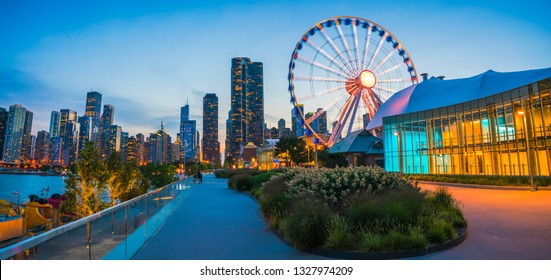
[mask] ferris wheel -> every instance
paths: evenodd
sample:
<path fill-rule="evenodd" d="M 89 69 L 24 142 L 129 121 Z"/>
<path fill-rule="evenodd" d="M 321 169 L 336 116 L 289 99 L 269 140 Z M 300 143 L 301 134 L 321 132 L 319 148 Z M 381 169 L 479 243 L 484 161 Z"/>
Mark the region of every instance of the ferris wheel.
<path fill-rule="evenodd" d="M 342 16 L 329 18 L 314 25 L 303 35 L 296 45 L 289 66 L 288 82 L 291 99 L 299 124 L 304 126 L 307 134 L 313 135 L 316 141 L 330 147 L 352 131 L 364 129 L 382 104 L 396 92 L 418 82 L 417 74 L 413 63 L 406 50 L 396 37 L 383 27 L 371 21 L 362 18 Z"/>

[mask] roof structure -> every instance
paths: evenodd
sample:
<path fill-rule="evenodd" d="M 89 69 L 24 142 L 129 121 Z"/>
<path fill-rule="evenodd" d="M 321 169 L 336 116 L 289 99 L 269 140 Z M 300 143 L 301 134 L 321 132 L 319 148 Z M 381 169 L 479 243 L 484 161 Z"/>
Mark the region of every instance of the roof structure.
<path fill-rule="evenodd" d="M 396 93 L 387 100 L 378 110 L 366 129 L 369 130 L 382 126 L 382 121 L 383 117 L 391 116 L 432 109 L 466 102 L 486 97 L 517 88 L 551 77 L 551 68 L 545 68 L 543 69 L 530 70 L 515 72 L 497 72 L 490 70 L 478 75 L 467 78 L 448 80 L 441 80 L 433 77 L 426 81 L 408 87 Z"/>
<path fill-rule="evenodd" d="M 383 140 L 374 136 L 366 130 L 362 129 L 351 133 L 337 143 L 332 146 L 329 150 L 330 153 L 352 153 L 375 154 L 384 154 L 383 144 Z"/>

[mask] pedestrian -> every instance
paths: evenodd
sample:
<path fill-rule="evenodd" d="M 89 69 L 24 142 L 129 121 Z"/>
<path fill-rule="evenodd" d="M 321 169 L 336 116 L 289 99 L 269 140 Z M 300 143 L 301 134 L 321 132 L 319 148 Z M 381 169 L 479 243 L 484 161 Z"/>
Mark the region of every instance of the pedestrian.
<path fill-rule="evenodd" d="M 202 182 L 202 173 L 198 168 L 197 173 L 197 179 L 199 184 L 203 183 Z"/>

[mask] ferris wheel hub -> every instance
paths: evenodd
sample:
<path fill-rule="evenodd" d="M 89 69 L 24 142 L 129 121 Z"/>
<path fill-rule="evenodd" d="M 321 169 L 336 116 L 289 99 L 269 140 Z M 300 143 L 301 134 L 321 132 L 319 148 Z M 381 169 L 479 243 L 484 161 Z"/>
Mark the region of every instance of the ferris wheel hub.
<path fill-rule="evenodd" d="M 359 83 L 365 88 L 370 89 L 374 87 L 376 83 L 376 78 L 374 74 L 369 70 L 365 70 L 361 72 L 359 78 Z"/>

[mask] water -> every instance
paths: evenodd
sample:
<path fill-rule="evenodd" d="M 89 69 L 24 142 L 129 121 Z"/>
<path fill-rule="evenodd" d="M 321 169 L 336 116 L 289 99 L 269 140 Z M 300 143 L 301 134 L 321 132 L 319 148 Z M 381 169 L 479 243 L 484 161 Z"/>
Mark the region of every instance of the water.
<path fill-rule="evenodd" d="M 48 197 L 55 193 L 62 194 L 65 192 L 65 188 L 64 177 L 58 176 L 23 175 L 5 174 L 0 174 L 0 199 L 8 200 L 12 202 L 16 202 L 16 196 L 12 193 L 15 191 L 19 191 L 20 195 L 20 202 L 29 201 L 29 195 L 33 194 L 39 196 L 44 187 L 49 187 Z"/>

